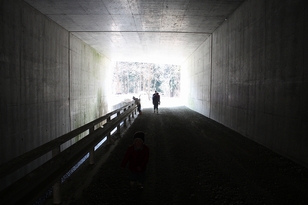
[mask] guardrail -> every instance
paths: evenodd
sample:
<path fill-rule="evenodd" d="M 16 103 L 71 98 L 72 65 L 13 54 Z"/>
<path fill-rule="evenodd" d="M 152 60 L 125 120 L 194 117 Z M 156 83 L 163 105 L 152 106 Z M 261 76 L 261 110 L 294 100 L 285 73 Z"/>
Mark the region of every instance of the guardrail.
<path fill-rule="evenodd" d="M 126 125 L 126 121 L 131 119 L 136 113 L 136 106 L 133 101 L 124 106 L 76 129 L 55 139 L 32 150 L 4 164 L 0 165 L 0 180 L 30 163 L 47 153 L 52 153 L 52 158 L 21 178 L 0 192 L 0 200 L 1 204 L 34 204 L 43 194 L 47 192 L 50 187 L 53 187 L 53 200 L 54 204 L 61 203 L 60 191 L 61 177 L 79 162 L 83 157 L 89 153 L 89 163 L 94 164 L 94 147 L 106 137 L 109 139 L 111 132 L 115 129 L 120 133 L 121 124 Z M 62 145 L 71 139 L 86 131 L 90 133 L 69 147 L 62 151 L 60 150 Z"/>

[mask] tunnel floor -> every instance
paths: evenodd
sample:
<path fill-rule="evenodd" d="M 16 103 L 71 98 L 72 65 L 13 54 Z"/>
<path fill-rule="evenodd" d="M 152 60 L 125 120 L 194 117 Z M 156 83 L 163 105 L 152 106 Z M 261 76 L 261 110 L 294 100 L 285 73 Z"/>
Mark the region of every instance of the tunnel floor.
<path fill-rule="evenodd" d="M 308 204 L 308 169 L 295 163 L 232 131 L 183 106 L 170 108 L 159 108 L 159 114 L 154 114 L 151 108 L 143 109 L 143 114 L 135 118 L 134 122 L 125 132 L 108 158 L 99 169 L 88 186 L 79 197 L 71 199 L 70 205 L 107 204 L 201 204 Z M 140 130 L 146 132 L 145 142 L 150 148 L 150 159 L 146 171 L 147 178 L 142 191 L 129 186 L 128 169 L 121 169 L 120 164 L 127 148 L 133 142 L 133 134 Z"/>

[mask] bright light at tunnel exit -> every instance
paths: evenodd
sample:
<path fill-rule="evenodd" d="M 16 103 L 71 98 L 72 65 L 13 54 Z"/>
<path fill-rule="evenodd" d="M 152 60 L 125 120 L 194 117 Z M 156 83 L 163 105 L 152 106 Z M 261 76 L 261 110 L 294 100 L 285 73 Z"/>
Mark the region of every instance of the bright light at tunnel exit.
<path fill-rule="evenodd" d="M 161 96 L 161 104 L 158 106 L 162 108 L 165 107 L 174 107 L 183 106 L 184 104 L 183 100 L 179 97 L 169 97 Z M 133 94 L 114 95 L 111 98 L 109 102 L 111 105 L 115 105 L 121 103 L 121 102 L 123 103 L 132 101 L 132 97 L 134 96 L 139 98 L 139 94 L 135 94 L 131 93 Z M 140 96 L 141 102 L 141 108 L 151 108 L 153 107 L 151 95 L 149 100 L 149 97 L 145 95 L 141 95 L 143 96 Z"/>
<path fill-rule="evenodd" d="M 161 102 L 159 106 L 160 107 L 174 107 L 183 106 L 182 100 L 178 97 L 167 97 L 161 96 L 161 100 L 160 100 Z M 152 108 L 153 106 L 152 101 L 150 100 L 141 100 L 141 104 L 142 108 Z"/>
<path fill-rule="evenodd" d="M 181 69 L 179 65 L 157 64 L 151 63 L 129 62 L 115 62 L 114 67 L 112 85 L 112 94 L 110 99 L 108 103 L 114 108 L 118 106 L 123 105 L 123 103 L 132 101 L 133 96 L 140 99 L 142 108 L 149 108 L 153 107 L 152 100 L 152 96 L 156 89 L 161 97 L 161 103 L 158 107 L 172 107 L 181 106 L 185 104 L 180 98 L 181 86 L 181 73 L 180 75 Z"/>

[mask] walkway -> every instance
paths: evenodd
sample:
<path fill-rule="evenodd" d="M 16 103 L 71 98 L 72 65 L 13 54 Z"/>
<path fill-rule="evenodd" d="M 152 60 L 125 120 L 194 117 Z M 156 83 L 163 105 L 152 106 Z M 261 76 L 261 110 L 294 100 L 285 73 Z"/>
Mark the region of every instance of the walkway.
<path fill-rule="evenodd" d="M 120 140 L 108 159 L 93 178 L 89 187 L 85 189 L 81 198 L 72 199 L 71 205 L 84 204 L 154 204 L 243 204 L 308 204 L 308 169 L 298 165 L 239 135 L 223 127 L 203 116 L 182 106 L 170 108 L 161 108 L 158 115 L 153 113 L 152 108 L 143 108 L 143 114 L 137 117 L 131 126 Z M 128 171 L 120 168 L 120 164 L 127 147 L 132 143 L 133 133 L 139 130 L 146 132 L 146 143 L 150 149 L 150 159 L 147 171 L 147 180 L 143 191 L 130 189 L 128 178 Z"/>

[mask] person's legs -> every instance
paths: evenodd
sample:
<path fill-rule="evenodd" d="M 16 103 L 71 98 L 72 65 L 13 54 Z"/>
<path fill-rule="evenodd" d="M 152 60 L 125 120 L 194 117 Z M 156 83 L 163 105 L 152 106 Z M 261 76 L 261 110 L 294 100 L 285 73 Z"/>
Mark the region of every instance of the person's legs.
<path fill-rule="evenodd" d="M 136 173 L 131 171 L 130 172 L 129 176 L 130 182 L 131 187 L 134 187 L 135 183 L 136 184 L 138 177 Z"/>
<path fill-rule="evenodd" d="M 158 104 L 154 104 L 154 114 L 156 109 L 157 112 L 158 110 Z"/>
<path fill-rule="evenodd" d="M 137 184 L 140 189 L 143 189 L 143 185 L 145 181 L 145 172 L 140 172 L 142 173 L 137 173 Z"/>
<path fill-rule="evenodd" d="M 143 172 L 139 173 L 130 171 L 130 183 L 131 187 L 139 186 L 138 187 L 138 188 L 143 189 L 143 185 L 145 181 L 145 172 Z"/>

